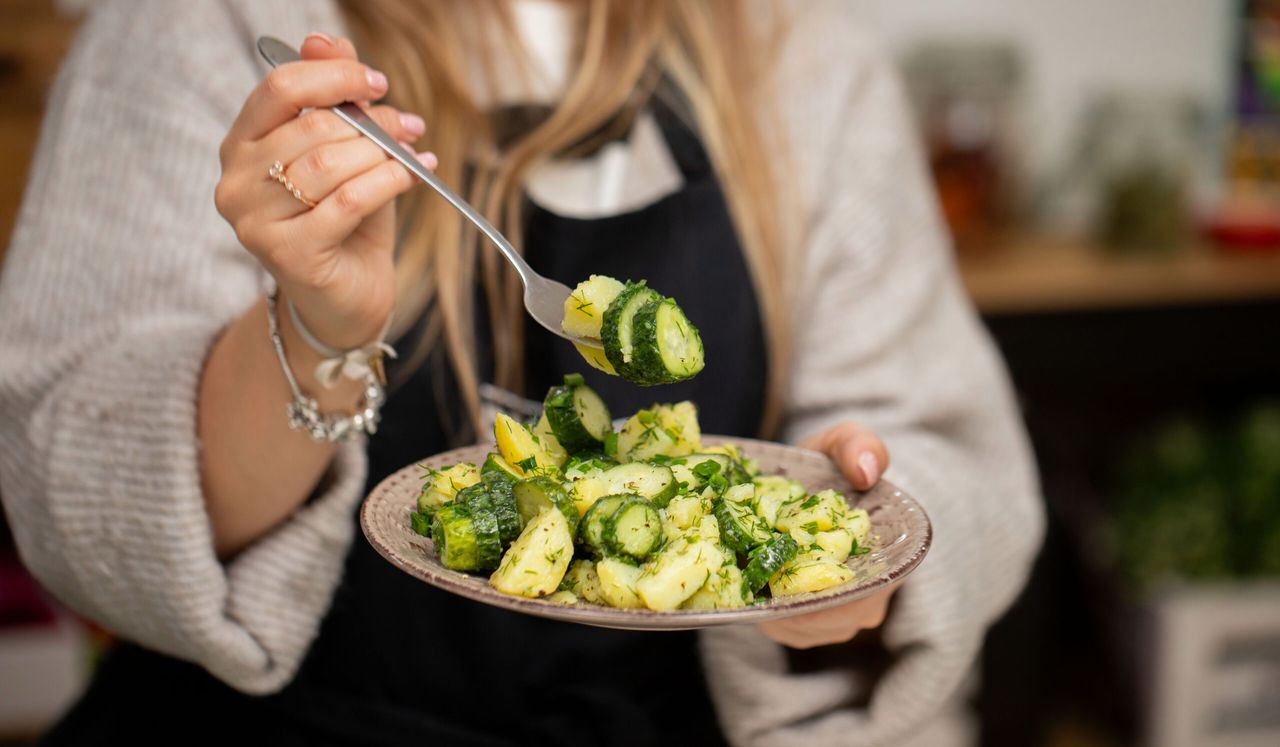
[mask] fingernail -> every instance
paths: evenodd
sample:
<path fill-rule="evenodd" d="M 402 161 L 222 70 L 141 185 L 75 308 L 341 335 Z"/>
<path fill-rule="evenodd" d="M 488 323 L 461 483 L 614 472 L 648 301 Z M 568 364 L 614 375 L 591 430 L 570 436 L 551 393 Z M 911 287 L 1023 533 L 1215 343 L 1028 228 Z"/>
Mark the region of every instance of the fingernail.
<path fill-rule="evenodd" d="M 400 113 L 400 120 L 403 128 L 407 131 L 414 135 L 422 135 L 425 131 L 426 127 L 424 119 L 416 114 L 406 113 Z"/>
<path fill-rule="evenodd" d="M 321 32 L 312 32 L 307 36 L 307 40 L 316 39 L 331 47 L 336 45 L 336 41 L 330 36 Z"/>
<path fill-rule="evenodd" d="M 416 154 L 417 159 L 428 169 L 433 170 L 438 166 L 438 157 L 433 153 L 428 151 Z"/>
<path fill-rule="evenodd" d="M 379 71 L 368 68 L 366 71 L 366 75 L 369 86 L 376 92 L 384 92 L 388 86 L 388 81 L 385 75 Z"/>
<path fill-rule="evenodd" d="M 880 474 L 880 467 L 876 457 L 872 452 L 868 451 L 860 454 L 857 461 L 869 485 L 873 485 L 878 481 Z"/>

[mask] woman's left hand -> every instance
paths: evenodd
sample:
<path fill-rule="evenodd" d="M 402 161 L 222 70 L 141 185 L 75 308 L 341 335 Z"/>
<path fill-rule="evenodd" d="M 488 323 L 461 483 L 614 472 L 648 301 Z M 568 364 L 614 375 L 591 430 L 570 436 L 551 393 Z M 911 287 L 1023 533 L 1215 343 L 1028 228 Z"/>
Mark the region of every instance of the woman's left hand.
<path fill-rule="evenodd" d="M 761 630 L 774 641 L 788 647 L 801 649 L 846 642 L 862 630 L 878 627 L 884 620 L 894 587 L 875 595 L 830 609 L 760 624 Z M 852 485 L 859 490 L 867 490 L 879 480 L 889 462 L 887 450 L 878 437 L 864 426 L 847 422 L 835 426 L 800 442 L 799 446 L 825 453 L 835 462 Z"/>

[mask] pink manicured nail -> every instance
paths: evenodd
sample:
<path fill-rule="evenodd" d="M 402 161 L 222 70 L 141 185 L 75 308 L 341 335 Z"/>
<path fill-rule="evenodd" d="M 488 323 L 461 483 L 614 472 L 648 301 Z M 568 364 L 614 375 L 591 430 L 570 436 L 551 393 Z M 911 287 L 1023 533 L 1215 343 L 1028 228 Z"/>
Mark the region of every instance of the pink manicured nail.
<path fill-rule="evenodd" d="M 321 32 L 313 32 L 307 36 L 307 39 L 316 39 L 331 47 L 336 46 L 336 41 L 330 36 Z"/>
<path fill-rule="evenodd" d="M 433 170 L 438 166 L 438 158 L 434 153 L 428 151 L 416 154 L 417 159 L 428 169 Z"/>
<path fill-rule="evenodd" d="M 880 474 L 880 468 L 876 456 L 871 452 L 867 451 L 859 455 L 857 462 L 867 480 L 869 485 L 873 485 L 878 481 Z"/>
<path fill-rule="evenodd" d="M 422 135 L 425 131 L 426 127 L 424 119 L 416 114 L 406 113 L 400 113 L 400 120 L 403 128 L 410 133 L 414 135 Z"/>
<path fill-rule="evenodd" d="M 369 86 L 376 92 L 380 93 L 386 91 L 388 86 L 388 81 L 385 75 L 379 71 L 370 68 L 366 70 L 366 75 Z"/>

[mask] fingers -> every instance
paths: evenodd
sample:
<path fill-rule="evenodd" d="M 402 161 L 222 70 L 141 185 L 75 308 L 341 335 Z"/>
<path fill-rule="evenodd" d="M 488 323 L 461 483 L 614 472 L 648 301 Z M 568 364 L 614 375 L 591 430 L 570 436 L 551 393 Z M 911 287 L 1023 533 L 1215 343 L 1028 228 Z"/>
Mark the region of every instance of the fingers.
<path fill-rule="evenodd" d="M 863 630 L 876 628 L 883 624 L 893 592 L 889 590 L 839 607 L 761 624 L 760 628 L 771 640 L 791 648 L 804 649 L 847 642 Z"/>
<path fill-rule="evenodd" d="M 365 137 L 323 144 L 309 151 L 290 165 L 286 173 L 302 193 L 314 201 L 320 202 L 345 182 L 367 171 L 388 158 L 378 145 Z"/>
<path fill-rule="evenodd" d="M 840 468 L 844 475 L 854 487 L 860 490 L 867 490 L 877 482 L 889 465 L 888 451 L 882 441 L 869 429 L 856 423 L 846 422 L 801 441 L 800 446 L 826 453 Z"/>
<path fill-rule="evenodd" d="M 310 238 L 308 242 L 318 246 L 329 246 L 338 244 L 354 231 L 362 220 L 390 202 L 413 185 L 414 177 L 396 161 L 384 159 L 380 164 L 343 183 L 326 196 L 315 208 L 289 222 Z"/>
<path fill-rule="evenodd" d="M 307 36 L 299 50 L 301 56 L 304 60 L 315 59 L 357 59 L 357 54 L 353 43 L 345 37 L 336 38 L 320 32 L 314 32 Z"/>
<path fill-rule="evenodd" d="M 306 113 L 278 127 L 252 148 L 258 159 L 280 160 L 288 166 L 310 151 L 327 143 L 364 138 L 361 134 L 345 121 L 328 109 L 317 109 Z M 421 117 L 386 106 L 377 106 L 367 110 L 371 117 L 389 134 L 401 141 L 417 141 L 425 131 L 426 127 Z"/>
<path fill-rule="evenodd" d="M 271 71 L 250 95 L 231 129 L 230 139 L 244 141 L 257 140 L 296 116 L 305 109 L 332 106 L 348 101 L 375 100 L 383 97 L 388 87 L 386 76 L 352 59 L 333 59 L 306 60 L 284 64 Z"/>

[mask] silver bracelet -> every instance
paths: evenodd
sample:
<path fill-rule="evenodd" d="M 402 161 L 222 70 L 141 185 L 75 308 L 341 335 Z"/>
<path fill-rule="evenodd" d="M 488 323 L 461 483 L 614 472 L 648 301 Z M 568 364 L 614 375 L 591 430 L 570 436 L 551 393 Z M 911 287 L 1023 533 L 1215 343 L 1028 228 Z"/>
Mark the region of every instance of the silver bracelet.
<path fill-rule="evenodd" d="M 344 351 L 336 349 L 322 342 L 306 327 L 292 302 L 287 298 L 285 304 L 295 329 L 304 342 L 323 358 L 314 371 L 315 378 L 326 389 L 334 389 L 340 377 L 359 381 L 372 373 L 385 385 L 383 357 L 397 358 L 397 354 L 393 347 L 384 341 L 392 320 L 388 318 L 375 341 L 360 347 Z"/>
<path fill-rule="evenodd" d="M 293 399 L 287 406 L 288 423 L 291 429 L 305 431 L 314 441 L 337 442 L 358 440 L 363 434 L 375 434 L 380 418 L 380 409 L 385 401 L 385 389 L 374 372 L 370 371 L 364 378 L 364 394 L 357 413 L 353 415 L 324 415 L 319 410 L 318 402 L 302 392 L 288 362 L 278 320 L 278 288 L 274 287 L 267 294 L 267 305 L 270 337 L 276 354 L 292 393 Z"/>

